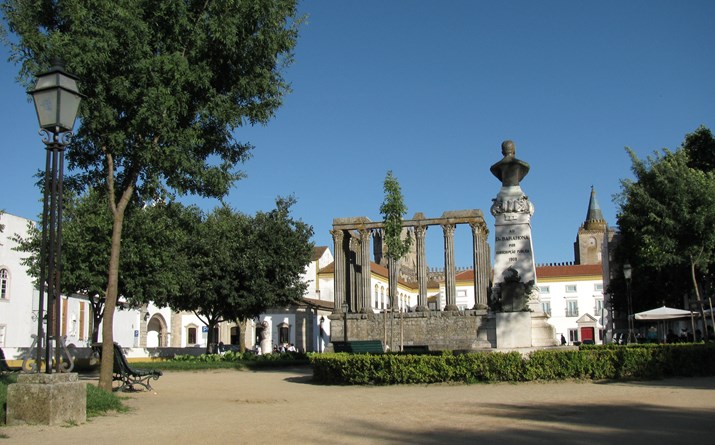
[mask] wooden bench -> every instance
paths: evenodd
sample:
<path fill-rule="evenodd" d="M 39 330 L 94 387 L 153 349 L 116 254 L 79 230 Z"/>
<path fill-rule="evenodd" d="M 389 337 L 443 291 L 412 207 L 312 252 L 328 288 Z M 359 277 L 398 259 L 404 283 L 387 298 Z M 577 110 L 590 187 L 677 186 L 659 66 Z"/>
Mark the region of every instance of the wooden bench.
<path fill-rule="evenodd" d="M 357 341 L 339 342 L 333 342 L 333 347 L 335 352 L 363 353 L 376 354 L 384 353 L 383 343 L 379 340 L 355 340 Z"/>
<path fill-rule="evenodd" d="M 132 368 L 129 364 L 123 350 L 120 345 L 115 342 L 114 346 L 113 381 L 121 382 L 119 386 L 112 389 L 123 392 L 127 391 L 138 391 L 133 385 L 139 385 L 148 390 L 152 390 L 149 380 L 153 379 L 156 380 L 163 375 L 162 371 Z M 92 345 L 92 349 L 101 357 L 102 343 L 96 343 Z"/>
<path fill-rule="evenodd" d="M 1 347 L 0 349 L 0 375 L 2 374 L 18 372 L 20 371 L 20 367 L 10 367 L 7 363 L 5 355 Z"/>

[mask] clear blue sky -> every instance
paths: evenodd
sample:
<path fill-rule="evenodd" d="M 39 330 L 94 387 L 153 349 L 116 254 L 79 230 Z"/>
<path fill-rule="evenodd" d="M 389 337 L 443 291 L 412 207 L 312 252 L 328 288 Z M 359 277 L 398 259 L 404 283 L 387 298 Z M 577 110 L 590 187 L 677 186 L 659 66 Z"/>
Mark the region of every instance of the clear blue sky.
<path fill-rule="evenodd" d="M 482 209 L 493 236 L 494 220 L 488 210 L 501 184 L 489 173 L 489 166 L 501 158 L 500 145 L 506 138 L 515 141 L 518 157 L 532 166 L 521 186 L 537 208 L 531 224 L 537 263 L 573 261 L 573 242 L 586 214 L 591 185 L 595 187 L 607 223 L 615 226 L 617 209 L 611 197 L 620 190 L 619 179 L 632 177 L 625 145 L 642 157 L 665 147 L 676 149 L 687 134 L 703 124 L 715 131 L 715 34 L 713 1 L 448 1 L 339 1 L 317 0 L 302 2 L 301 9 L 307 16 L 295 53 L 295 63 L 284 73 L 294 88 L 273 120 L 265 127 L 238 129 L 236 138 L 256 144 L 252 159 L 243 166 L 249 177 L 237 184 L 226 201 L 244 213 L 272 208 L 276 195 L 296 195 L 295 215 L 315 227 L 315 244 L 333 246 L 329 231 L 334 217 L 366 216 L 377 221 L 383 196 L 382 183 L 387 170 L 392 170 L 401 184 L 410 217 L 418 211 L 435 218 L 445 210 Z M 0 210 L 34 219 L 42 209 L 33 174 L 44 165 L 44 154 L 33 110 L 22 88 L 13 81 L 18 69 L 3 58 L 0 69 L 2 145 L 0 160 Z M 428 230 L 428 261 L 433 268 L 443 265 L 441 228 Z M 456 233 L 457 266 L 471 266 L 470 236 L 466 227 Z M 200 205 L 209 211 L 217 202 L 204 200 Z"/>

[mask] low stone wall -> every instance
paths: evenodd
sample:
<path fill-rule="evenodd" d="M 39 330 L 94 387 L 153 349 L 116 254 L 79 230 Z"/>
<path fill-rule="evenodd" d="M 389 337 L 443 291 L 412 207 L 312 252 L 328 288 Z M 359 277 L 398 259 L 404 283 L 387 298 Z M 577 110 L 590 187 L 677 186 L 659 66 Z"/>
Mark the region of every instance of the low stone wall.
<path fill-rule="evenodd" d="M 399 351 L 402 347 L 406 349 L 424 347 L 431 351 L 440 350 L 477 350 L 490 349 L 496 347 L 493 317 L 488 316 L 487 310 L 469 310 L 465 311 L 424 312 L 364 314 L 349 313 L 345 319 L 341 314 L 330 315 L 331 329 L 331 339 L 335 341 L 379 340 L 391 350 Z M 347 325 L 347 338 L 345 335 Z"/>

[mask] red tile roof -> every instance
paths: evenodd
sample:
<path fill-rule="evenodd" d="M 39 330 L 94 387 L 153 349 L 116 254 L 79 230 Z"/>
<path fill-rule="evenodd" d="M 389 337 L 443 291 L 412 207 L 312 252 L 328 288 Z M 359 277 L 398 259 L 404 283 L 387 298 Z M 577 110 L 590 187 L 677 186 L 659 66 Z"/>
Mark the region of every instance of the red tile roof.
<path fill-rule="evenodd" d="M 311 257 L 311 261 L 315 261 L 320 259 L 324 253 L 328 248 L 327 246 L 315 246 L 312 253 Z"/>
<path fill-rule="evenodd" d="M 602 264 L 588 264 L 586 265 L 570 265 L 548 266 L 536 266 L 536 272 L 537 278 L 565 277 L 586 276 L 592 275 L 603 276 Z"/>

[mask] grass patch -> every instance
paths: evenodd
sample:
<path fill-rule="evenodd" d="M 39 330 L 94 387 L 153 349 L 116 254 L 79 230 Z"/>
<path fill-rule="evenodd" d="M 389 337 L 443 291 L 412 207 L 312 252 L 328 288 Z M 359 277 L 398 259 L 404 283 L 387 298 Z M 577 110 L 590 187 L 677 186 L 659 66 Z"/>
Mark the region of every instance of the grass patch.
<path fill-rule="evenodd" d="M 92 384 L 87 384 L 87 418 L 89 418 L 104 415 L 109 411 L 122 412 L 126 412 L 128 409 L 122 402 L 121 398 L 115 394 L 107 392 Z"/>

